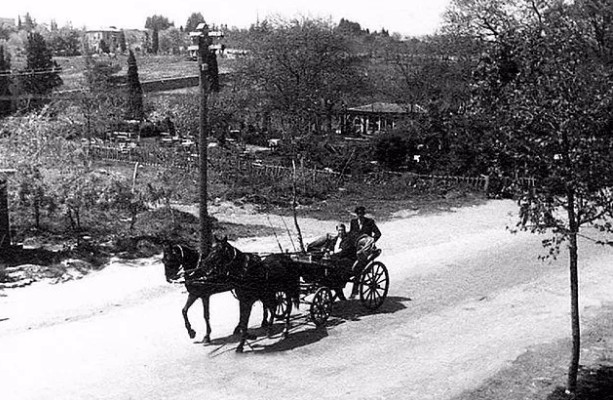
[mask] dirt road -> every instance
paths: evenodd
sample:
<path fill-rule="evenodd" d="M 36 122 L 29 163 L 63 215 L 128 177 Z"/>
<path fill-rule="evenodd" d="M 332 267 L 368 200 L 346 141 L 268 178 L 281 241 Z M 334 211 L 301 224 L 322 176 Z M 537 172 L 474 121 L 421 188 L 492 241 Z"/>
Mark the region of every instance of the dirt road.
<path fill-rule="evenodd" d="M 236 338 L 231 336 L 239 310 L 231 294 L 214 295 L 211 306 L 214 344 L 206 346 L 187 338 L 180 311 L 186 296 L 182 287 L 167 285 L 158 258 L 130 264 L 115 262 L 104 270 L 77 281 L 55 286 L 41 284 L 0 294 L 0 389 L 4 399 L 280 399 L 445 399 L 476 386 L 533 345 L 569 336 L 567 258 L 565 254 L 556 261 L 539 261 L 536 256 L 543 253 L 539 238 L 525 233 L 512 235 L 505 228 L 515 222 L 513 203 L 499 201 L 436 215 L 404 217 L 382 224 L 381 259 L 389 268 L 392 283 L 387 301 L 377 313 L 367 313 L 358 302 L 336 303 L 328 329 L 316 329 L 297 313 L 290 338 L 259 339 L 243 354 L 235 354 Z M 580 245 L 582 317 L 587 328 L 604 303 L 613 302 L 613 254 L 584 240 Z M 275 251 L 278 247 L 273 237 L 238 241 L 237 246 L 246 251 Z M 323 223 L 304 219 L 301 224 L 308 238 L 333 229 L 335 222 Z M 190 317 L 200 339 L 204 333 L 200 304 L 190 310 Z M 259 322 L 260 310 L 257 306 L 251 321 L 254 326 Z"/>

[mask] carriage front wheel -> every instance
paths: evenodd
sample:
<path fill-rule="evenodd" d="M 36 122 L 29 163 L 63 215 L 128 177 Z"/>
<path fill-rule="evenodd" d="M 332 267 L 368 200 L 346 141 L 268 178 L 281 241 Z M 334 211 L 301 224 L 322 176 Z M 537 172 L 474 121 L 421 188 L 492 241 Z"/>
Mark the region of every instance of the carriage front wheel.
<path fill-rule="evenodd" d="M 389 287 L 389 275 L 386 267 L 383 263 L 376 261 L 367 266 L 362 273 L 360 277 L 360 286 L 359 284 L 360 299 L 363 305 L 370 310 L 374 310 L 380 307 L 383 303 L 387 295 Z"/>
<path fill-rule="evenodd" d="M 332 294 L 330 289 L 326 287 L 320 287 L 315 293 L 311 304 L 310 311 L 310 315 L 312 320 L 317 327 L 322 326 L 326 322 L 329 317 L 331 313 L 332 303 Z"/>
<path fill-rule="evenodd" d="M 276 301 L 276 305 L 275 309 L 274 314 L 275 319 L 280 320 L 285 318 L 290 309 L 289 298 L 286 292 L 280 291 L 275 294 Z"/>

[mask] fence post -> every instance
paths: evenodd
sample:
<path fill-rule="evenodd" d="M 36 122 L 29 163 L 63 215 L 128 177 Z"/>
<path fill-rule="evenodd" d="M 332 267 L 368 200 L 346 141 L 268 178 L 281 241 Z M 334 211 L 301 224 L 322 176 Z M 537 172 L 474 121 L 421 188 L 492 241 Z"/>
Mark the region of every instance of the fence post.
<path fill-rule="evenodd" d="M 489 175 L 482 175 L 484 182 L 483 189 L 485 194 L 487 194 L 489 189 L 490 178 Z"/>

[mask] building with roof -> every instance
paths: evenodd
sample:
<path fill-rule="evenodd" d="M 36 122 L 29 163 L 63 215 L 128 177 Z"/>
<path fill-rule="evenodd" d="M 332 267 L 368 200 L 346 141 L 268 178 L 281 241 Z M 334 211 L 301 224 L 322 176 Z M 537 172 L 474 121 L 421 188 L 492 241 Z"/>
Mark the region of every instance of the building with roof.
<path fill-rule="evenodd" d="M 119 47 L 120 34 L 121 30 L 114 27 L 106 27 L 97 29 L 87 30 L 85 33 L 85 43 L 90 52 L 102 53 L 105 52 L 105 45 L 110 53 L 115 53 Z"/>
<path fill-rule="evenodd" d="M 393 130 L 401 120 L 408 118 L 412 115 L 425 113 L 426 111 L 422 106 L 415 104 L 403 104 L 379 102 L 369 104 L 357 107 L 347 108 L 343 113 L 344 126 L 351 132 L 359 134 L 365 134 L 369 135 L 381 133 Z"/>

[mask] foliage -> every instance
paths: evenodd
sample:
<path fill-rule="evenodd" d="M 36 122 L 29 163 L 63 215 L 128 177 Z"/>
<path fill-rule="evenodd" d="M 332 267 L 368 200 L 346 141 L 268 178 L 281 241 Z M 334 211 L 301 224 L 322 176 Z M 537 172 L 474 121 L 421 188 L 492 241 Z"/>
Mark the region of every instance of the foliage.
<path fill-rule="evenodd" d="M 167 29 L 159 32 L 159 52 L 166 54 L 171 54 L 176 55 L 181 53 L 181 49 L 186 49 L 187 38 L 185 34 L 178 29 L 173 27 Z"/>
<path fill-rule="evenodd" d="M 153 54 L 158 54 L 159 48 L 159 32 L 157 28 L 155 28 L 153 29 L 152 38 L 152 49 L 151 49 Z"/>
<path fill-rule="evenodd" d="M 48 214 L 52 214 L 56 207 L 55 200 L 51 193 L 50 187 L 44 179 L 39 165 L 27 163 L 25 161 L 18 166 L 18 184 L 16 194 L 17 206 L 29 209 L 34 220 L 34 226 L 37 230 L 41 228 L 41 217 L 43 210 L 47 210 Z"/>
<path fill-rule="evenodd" d="M 63 56 L 76 56 L 81 54 L 81 33 L 70 26 L 65 26 L 61 28 L 49 31 L 46 38 L 47 42 L 49 43 L 49 47 L 54 55 Z"/>
<path fill-rule="evenodd" d="M 133 52 L 130 49 L 128 60 L 128 70 L 127 77 L 128 81 L 127 88 L 127 116 L 132 119 L 141 120 L 144 118 L 143 98 L 143 92 L 140 84 L 136 59 Z"/>
<path fill-rule="evenodd" d="M 11 99 L 5 98 L 11 95 L 10 89 L 11 81 L 10 77 L 8 75 L 11 69 L 10 60 L 7 52 L 6 54 L 4 46 L 0 46 L 0 118 L 7 116 L 11 113 Z"/>
<path fill-rule="evenodd" d="M 127 47 L 125 31 L 122 29 L 119 34 L 119 40 L 118 38 L 120 49 L 120 51 L 122 54 L 126 52 Z"/>
<path fill-rule="evenodd" d="M 28 42 L 26 46 L 26 51 L 27 55 L 26 62 L 26 68 L 21 71 L 22 74 L 19 80 L 21 89 L 26 93 L 34 96 L 32 100 L 25 106 L 29 109 L 30 106 L 39 107 L 45 103 L 46 97 L 55 88 L 62 85 L 62 80 L 59 75 L 59 68 L 56 62 L 52 61 L 52 54 L 41 34 L 37 32 L 33 32 L 28 35 Z"/>
<path fill-rule="evenodd" d="M 253 56 L 243 60 L 239 73 L 245 81 L 244 85 L 252 87 L 261 99 L 258 108 L 261 114 L 277 113 L 277 119 L 282 121 L 281 129 L 285 129 L 295 135 L 308 132 L 312 130 L 319 131 L 330 128 L 334 107 L 340 105 L 346 93 L 353 93 L 361 87 L 363 82 L 358 60 L 352 55 L 344 37 L 334 31 L 333 27 L 329 22 L 322 20 L 303 19 L 287 21 L 280 20 L 273 23 L 264 23 L 251 29 L 252 40 L 247 45 Z"/>
<path fill-rule="evenodd" d="M 205 23 L 205 20 L 203 16 L 200 12 L 193 12 L 188 18 L 184 27 L 184 32 L 188 32 L 187 33 L 195 31 L 199 23 Z"/>
<path fill-rule="evenodd" d="M 374 155 L 376 160 L 383 165 L 392 170 L 397 170 L 406 163 L 407 156 L 409 152 L 409 147 L 407 142 L 404 137 L 398 134 L 386 134 L 379 137 L 375 143 Z"/>
<path fill-rule="evenodd" d="M 147 17 L 145 24 L 145 29 L 162 31 L 171 27 L 174 26 L 174 22 L 171 22 L 166 16 L 156 14 L 151 16 Z"/>
<path fill-rule="evenodd" d="M 520 214 L 519 228 L 541 233 L 549 232 L 554 238 L 543 241 L 544 246 L 550 247 L 550 255 L 557 255 L 562 243 L 568 243 L 571 284 L 571 322 L 573 341 L 572 355 L 568 373 L 567 390 L 572 394 L 576 393 L 580 351 L 580 334 L 578 296 L 578 237 L 581 227 L 593 225 L 605 232 L 612 232 L 610 221 L 613 217 L 613 144 L 610 139 L 613 105 L 613 78 L 609 70 L 611 37 L 603 34 L 598 22 L 613 17 L 613 4 L 596 0 L 588 0 L 575 3 L 519 1 L 502 4 L 496 1 L 456 0 L 453 5 L 456 9 L 449 21 L 455 29 L 484 39 L 485 61 L 476 75 L 477 81 L 475 86 L 478 102 L 471 107 L 471 113 L 483 120 L 486 114 L 490 119 L 490 128 L 500 148 L 510 156 L 508 161 L 512 167 L 537 178 L 538 184 L 532 188 L 518 187 Z M 474 6 L 482 11 L 476 15 Z"/>

